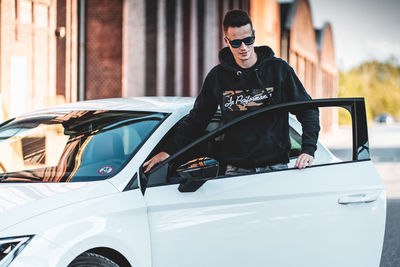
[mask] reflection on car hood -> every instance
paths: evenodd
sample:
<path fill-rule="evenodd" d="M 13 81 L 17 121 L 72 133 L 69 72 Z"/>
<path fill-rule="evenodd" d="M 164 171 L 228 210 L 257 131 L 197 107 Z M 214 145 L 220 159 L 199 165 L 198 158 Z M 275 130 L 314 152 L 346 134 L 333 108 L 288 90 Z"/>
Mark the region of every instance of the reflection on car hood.
<path fill-rule="evenodd" d="M 108 181 L 102 181 L 98 182 L 74 183 L 33 183 L 10 184 L 6 183 L 0 184 L 0 231 L 30 218 L 46 212 L 55 209 L 75 203 L 113 193 L 117 191 Z"/>

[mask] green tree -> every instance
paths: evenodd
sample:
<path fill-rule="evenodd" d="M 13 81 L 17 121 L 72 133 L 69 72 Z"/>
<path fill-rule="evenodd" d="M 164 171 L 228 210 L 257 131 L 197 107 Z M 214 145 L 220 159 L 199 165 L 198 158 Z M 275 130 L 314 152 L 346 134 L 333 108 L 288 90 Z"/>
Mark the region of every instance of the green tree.
<path fill-rule="evenodd" d="M 396 117 L 400 117 L 400 66 L 394 58 L 386 62 L 370 61 L 363 63 L 347 72 L 339 72 L 339 97 L 365 97 L 367 114 L 368 119 L 374 119 L 379 113 L 388 113 Z M 347 115 L 346 117 L 345 111 L 339 111 L 339 123 L 344 124 L 350 123 Z"/>

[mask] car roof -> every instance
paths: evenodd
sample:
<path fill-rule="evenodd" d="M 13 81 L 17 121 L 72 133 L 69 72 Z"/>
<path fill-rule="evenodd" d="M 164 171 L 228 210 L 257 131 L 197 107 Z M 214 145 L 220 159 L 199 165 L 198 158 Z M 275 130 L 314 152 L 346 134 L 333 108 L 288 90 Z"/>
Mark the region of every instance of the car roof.
<path fill-rule="evenodd" d="M 192 107 L 194 102 L 194 97 L 150 97 L 140 97 L 118 98 L 101 99 L 93 100 L 81 101 L 73 103 L 64 104 L 43 109 L 27 113 L 22 115 L 23 116 L 29 115 L 29 116 L 38 114 L 49 113 L 62 113 L 80 110 L 101 110 L 134 111 L 142 111 L 155 112 L 172 113 L 181 110 L 185 110 Z"/>

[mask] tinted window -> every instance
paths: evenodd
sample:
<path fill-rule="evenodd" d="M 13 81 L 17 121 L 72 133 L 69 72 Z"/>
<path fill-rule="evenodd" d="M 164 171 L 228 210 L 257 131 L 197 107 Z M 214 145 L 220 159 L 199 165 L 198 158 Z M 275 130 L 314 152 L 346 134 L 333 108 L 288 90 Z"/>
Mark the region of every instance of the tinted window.
<path fill-rule="evenodd" d="M 48 114 L 37 117 L 31 117 L 18 119 L 0 128 L 0 170 L 3 182 L 21 182 L 26 181 L 57 182 L 92 181 L 105 179 L 117 173 L 121 168 L 133 155 L 140 147 L 144 141 L 159 124 L 166 115 L 159 113 L 104 111 L 80 111 L 62 114 Z"/>

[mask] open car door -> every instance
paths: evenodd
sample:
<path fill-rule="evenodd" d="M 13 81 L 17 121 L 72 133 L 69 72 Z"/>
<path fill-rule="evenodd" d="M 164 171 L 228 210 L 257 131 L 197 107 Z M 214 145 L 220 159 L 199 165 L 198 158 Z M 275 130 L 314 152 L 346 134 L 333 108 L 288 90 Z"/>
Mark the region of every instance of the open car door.
<path fill-rule="evenodd" d="M 148 175 L 140 174 L 140 185 L 148 207 L 148 215 L 151 238 L 152 258 L 153 266 L 335 266 L 379 266 L 383 242 L 386 211 L 386 199 L 384 185 L 369 157 L 367 125 L 364 100 L 360 98 L 328 99 L 289 103 L 267 107 L 245 115 L 202 137 L 152 169 Z M 271 112 L 287 112 L 294 109 L 322 108 L 325 107 L 343 107 L 351 113 L 353 134 L 352 159 L 347 161 L 334 160 L 315 164 L 311 167 L 301 170 L 293 168 L 268 172 L 233 176 L 225 176 L 217 160 L 210 159 L 211 154 L 198 155 L 199 148 L 214 146 L 229 128 L 238 125 L 245 120 L 253 119 Z M 182 161 L 192 160 L 195 154 L 197 160 L 182 166 Z"/>

